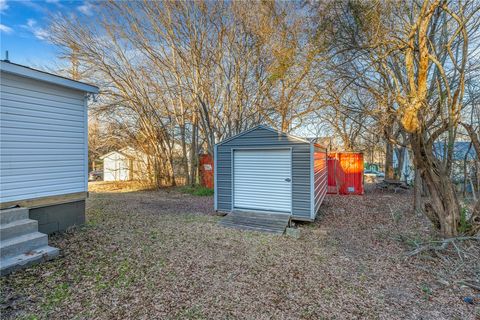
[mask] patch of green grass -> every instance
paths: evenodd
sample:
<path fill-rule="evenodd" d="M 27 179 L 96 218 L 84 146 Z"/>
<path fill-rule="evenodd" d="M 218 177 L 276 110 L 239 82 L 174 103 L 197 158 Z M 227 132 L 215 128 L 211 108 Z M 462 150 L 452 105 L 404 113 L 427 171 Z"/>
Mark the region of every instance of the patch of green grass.
<path fill-rule="evenodd" d="M 69 285 L 66 283 L 61 283 L 52 290 L 48 296 L 44 305 L 44 309 L 46 310 L 50 310 L 54 308 L 56 306 L 63 303 L 70 295 Z"/>
<path fill-rule="evenodd" d="M 193 185 L 195 186 L 185 186 L 180 188 L 180 191 L 183 193 L 189 194 L 197 196 L 213 196 L 215 190 L 207 188 L 203 186 L 197 185 Z"/>
<path fill-rule="evenodd" d="M 116 280 L 115 287 L 119 288 L 121 287 L 128 288 L 135 281 L 134 276 L 132 273 L 132 266 L 128 260 L 124 260 L 120 265 L 117 271 L 118 275 Z"/>
<path fill-rule="evenodd" d="M 425 284 L 424 283 L 421 287 L 422 293 L 423 291 L 424 298 L 425 300 L 429 300 L 433 292 L 432 293 L 432 289 Z"/>
<path fill-rule="evenodd" d="M 150 239 L 153 240 L 157 239 L 158 237 L 158 232 L 157 230 L 154 230 L 150 231 Z"/>
<path fill-rule="evenodd" d="M 183 310 L 183 311 L 180 316 L 179 319 L 206 319 L 201 310 L 198 306 L 193 306 L 193 307 Z"/>
<path fill-rule="evenodd" d="M 33 315 L 26 315 L 20 318 L 22 320 L 38 320 L 39 318 L 37 316 Z"/>

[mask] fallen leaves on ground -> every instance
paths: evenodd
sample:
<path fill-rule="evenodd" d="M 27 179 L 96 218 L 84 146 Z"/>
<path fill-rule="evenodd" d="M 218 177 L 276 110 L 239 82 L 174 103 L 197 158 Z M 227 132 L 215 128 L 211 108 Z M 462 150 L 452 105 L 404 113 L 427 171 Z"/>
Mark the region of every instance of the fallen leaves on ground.
<path fill-rule="evenodd" d="M 220 218 L 213 213 L 213 198 L 192 196 L 166 189 L 159 191 L 92 193 L 88 201 L 86 226 L 50 239 L 51 244 L 61 249 L 61 255 L 58 259 L 17 272 L 1 279 L 2 318 L 87 319 L 221 319 L 229 318 L 264 319 L 372 318 L 377 319 L 475 319 L 479 314 L 479 306 L 465 303 L 462 298 L 476 294 L 472 289 L 460 286 L 455 280 L 478 277 L 480 272 L 465 256 L 464 266 L 452 273 L 443 260 L 424 256 L 406 258 L 405 253 L 411 243 L 426 241 L 433 235 L 428 222 L 411 211 L 412 195 L 374 192 L 361 196 L 327 196 L 316 223 L 300 223 L 301 236 L 298 240 L 282 236 L 221 228 L 217 223 Z M 473 253 L 478 254 L 479 248 L 473 248 Z"/>

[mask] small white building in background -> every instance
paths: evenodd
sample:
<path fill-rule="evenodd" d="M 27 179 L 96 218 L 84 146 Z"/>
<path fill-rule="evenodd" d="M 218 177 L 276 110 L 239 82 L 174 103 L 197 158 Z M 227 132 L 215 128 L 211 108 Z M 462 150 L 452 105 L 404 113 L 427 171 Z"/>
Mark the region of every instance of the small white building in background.
<path fill-rule="evenodd" d="M 110 152 L 100 157 L 103 161 L 103 181 L 120 181 L 143 180 L 147 178 L 148 172 L 148 158 L 146 154 L 131 147 L 126 147 L 116 151 Z"/>

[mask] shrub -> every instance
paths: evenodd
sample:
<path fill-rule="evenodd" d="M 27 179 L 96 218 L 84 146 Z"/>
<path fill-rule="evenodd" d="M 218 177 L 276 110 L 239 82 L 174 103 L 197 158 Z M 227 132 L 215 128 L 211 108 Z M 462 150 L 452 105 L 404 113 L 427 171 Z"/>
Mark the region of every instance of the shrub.
<path fill-rule="evenodd" d="M 197 185 L 193 185 L 195 186 L 187 186 L 181 187 L 180 191 L 184 193 L 193 195 L 198 196 L 211 196 L 214 194 L 214 190 L 203 186 Z"/>

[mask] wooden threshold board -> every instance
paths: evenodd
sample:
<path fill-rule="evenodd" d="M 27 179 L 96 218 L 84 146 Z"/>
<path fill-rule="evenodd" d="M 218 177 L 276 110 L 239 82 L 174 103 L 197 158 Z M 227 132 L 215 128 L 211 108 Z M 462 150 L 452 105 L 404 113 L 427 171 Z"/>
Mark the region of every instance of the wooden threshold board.
<path fill-rule="evenodd" d="M 225 227 L 246 230 L 256 231 L 277 234 L 283 234 L 290 220 L 290 215 L 286 214 L 263 213 L 243 211 L 235 211 L 228 214 L 219 221 L 219 225 Z"/>

